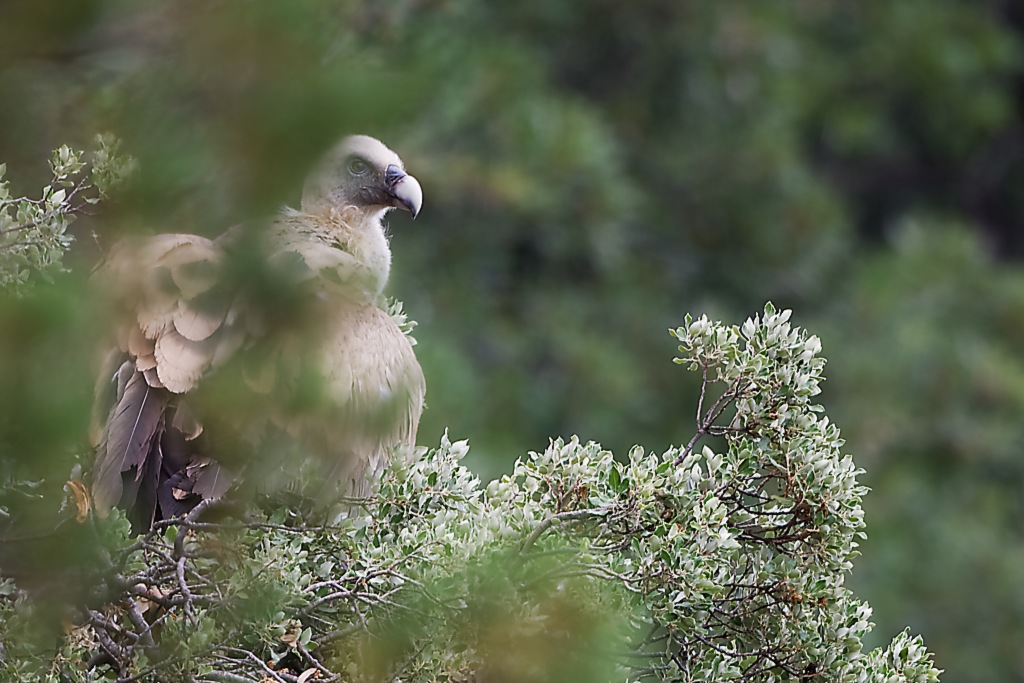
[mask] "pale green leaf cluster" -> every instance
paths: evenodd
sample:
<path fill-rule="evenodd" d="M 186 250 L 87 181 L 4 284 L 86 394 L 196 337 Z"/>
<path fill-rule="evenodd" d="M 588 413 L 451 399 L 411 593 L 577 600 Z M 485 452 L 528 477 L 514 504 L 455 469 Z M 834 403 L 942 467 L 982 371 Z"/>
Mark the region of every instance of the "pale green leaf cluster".
<path fill-rule="evenodd" d="M 403 302 L 392 297 L 387 297 L 382 300 L 381 305 L 382 309 L 393 319 L 403 333 L 408 339 L 411 345 L 415 346 L 418 343 L 412 333 L 415 328 L 418 324 L 417 321 L 411 319 L 405 311 Z"/>
<path fill-rule="evenodd" d="M 42 188 L 39 198 L 11 197 L 9 181 L 5 180 L 6 164 L 0 164 L 0 288 L 22 293 L 29 285 L 34 275 L 49 277 L 62 269 L 63 257 L 74 239 L 67 229 L 84 208 L 97 203 L 130 174 L 135 166 L 133 159 L 119 152 L 119 142 L 112 134 L 96 135 L 95 148 L 88 153 L 63 145 L 54 151 L 49 163 L 51 171 L 50 182 Z"/>

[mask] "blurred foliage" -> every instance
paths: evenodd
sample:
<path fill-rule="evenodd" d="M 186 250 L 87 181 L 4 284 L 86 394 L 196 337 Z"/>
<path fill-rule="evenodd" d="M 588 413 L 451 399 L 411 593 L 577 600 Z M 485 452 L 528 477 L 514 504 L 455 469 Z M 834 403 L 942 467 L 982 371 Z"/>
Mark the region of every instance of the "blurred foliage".
<path fill-rule="evenodd" d="M 870 538 L 852 580 L 873 605 L 883 634 L 908 624 L 925 635 L 949 681 L 1024 680 L 1021 554 L 1024 513 L 1017 501 L 1024 478 L 1024 373 L 1019 349 L 1024 327 L 1020 258 L 1024 251 L 1024 7 L 1011 0 L 959 0 L 742 2 L 730 0 L 490 4 L 458 0 L 238 2 L 10 1 L 0 9 L 0 161 L 7 162 L 13 196 L 36 196 L 52 175 L 42 162 L 61 143 L 81 148 L 100 130 L 112 130 L 139 164 L 140 175 L 117 206 L 78 221 L 68 232 L 82 236 L 67 260 L 84 272 L 117 235 L 139 230 L 217 233 L 236 221 L 262 216 L 296 197 L 305 170 L 330 141 L 351 130 L 378 135 L 399 152 L 425 187 L 427 205 L 418 222 L 392 220 L 395 266 L 391 288 L 414 318 L 429 389 L 421 439 L 431 443 L 446 425 L 475 443 L 469 464 L 488 477 L 552 435 L 579 433 L 624 454 L 636 439 L 657 452 L 688 437 L 696 388 L 663 371 L 672 346 L 663 331 L 689 310 L 742 318 L 768 298 L 802 311 L 831 351 L 828 404 L 868 473 Z M 77 393 L 82 370 L 70 371 L 57 389 L 48 374 L 19 367 L 33 337 L 4 351 L 4 374 L 45 396 Z M 48 319 L 78 345 L 88 313 L 56 296 Z M 50 408 L 11 397 L 10 425 L 30 417 L 65 433 Z M 37 342 L 64 366 L 86 354 L 77 346 L 62 354 L 57 339 Z M 36 329 L 17 316 L 4 330 Z"/>

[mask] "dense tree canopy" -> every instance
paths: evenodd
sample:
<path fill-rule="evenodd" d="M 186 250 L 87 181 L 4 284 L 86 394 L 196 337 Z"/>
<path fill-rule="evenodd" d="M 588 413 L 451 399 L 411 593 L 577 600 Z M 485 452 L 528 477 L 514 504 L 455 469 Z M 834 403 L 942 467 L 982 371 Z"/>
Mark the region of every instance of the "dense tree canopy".
<path fill-rule="evenodd" d="M 113 131 L 138 167 L 123 195 L 67 228 L 77 240 L 63 262 L 79 280 L 115 237 L 127 232 L 185 230 L 211 234 L 295 200 L 302 177 L 317 154 L 344 132 L 371 132 L 395 147 L 425 185 L 426 207 L 417 222 L 392 221 L 396 264 L 390 290 L 420 324 L 415 333 L 429 388 L 421 441 L 435 443 L 445 427 L 474 445 L 467 464 L 487 478 L 555 435 L 580 434 L 624 455 L 636 441 L 658 452 L 689 438 L 697 385 L 664 372 L 674 344 L 664 332 L 688 311 L 741 320 L 769 299 L 796 310 L 830 350 L 825 402 L 866 474 L 868 537 L 852 579 L 887 638 L 907 625 L 924 635 L 948 681 L 1021 679 L 1018 645 L 1024 636 L 1020 575 L 1024 429 L 1024 281 L 1019 260 L 1024 252 L 1024 9 L 1016 2 L 937 0 L 757 3 L 716 0 L 507 4 L 409 0 L 384 6 L 361 0 L 244 3 L 17 0 L 0 7 L 0 158 L 7 164 L 11 196 L 35 196 L 52 175 L 43 162 L 63 143 L 86 148 L 98 132 Z M 64 350 L 49 333 L 88 329 L 93 320 L 74 300 L 52 294 L 48 308 L 25 303 L 4 308 L 5 327 L 22 333 L 2 342 L 4 385 L 32 387 L 17 400 L 4 396 L 5 441 L 34 454 L 71 448 L 88 402 L 88 349 Z M 19 362 L 27 346 L 43 349 L 62 379 Z"/>

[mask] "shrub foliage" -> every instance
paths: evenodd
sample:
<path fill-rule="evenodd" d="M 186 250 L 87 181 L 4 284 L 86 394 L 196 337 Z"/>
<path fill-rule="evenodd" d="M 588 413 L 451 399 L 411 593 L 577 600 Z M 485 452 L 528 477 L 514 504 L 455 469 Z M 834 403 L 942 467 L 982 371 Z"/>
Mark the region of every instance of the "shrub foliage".
<path fill-rule="evenodd" d="M 62 268 L 63 258 L 73 239 L 67 228 L 86 207 L 98 203 L 134 169 L 134 160 L 119 153 L 120 142 L 112 134 L 96 135 L 94 149 L 87 153 L 63 145 L 54 151 L 49 163 L 51 174 L 50 182 L 44 186 L 38 199 L 11 196 L 9 182 L 5 180 L 6 164 L 0 164 L 0 287 L 17 292 L 25 291 L 33 275 L 48 277 Z"/>
<path fill-rule="evenodd" d="M 679 341 L 678 363 L 702 377 L 693 439 L 658 455 L 638 446 L 622 458 L 573 436 L 517 461 L 512 473 L 485 484 L 461 464 L 469 444 L 448 437 L 412 464 L 391 467 L 374 494 L 339 523 L 319 523 L 295 501 L 264 500 L 220 519 L 202 505 L 184 519 L 164 521 L 143 537 L 132 537 L 124 517 L 94 518 L 80 482 L 68 482 L 67 520 L 97 548 L 81 592 L 54 611 L 41 594 L 6 581 L 0 594 L 1 670 L 11 679 L 26 681 L 563 681 L 935 681 L 939 675 L 920 639 L 902 632 L 887 647 L 865 652 L 861 640 L 872 627 L 870 608 L 843 586 L 864 531 L 860 474 L 834 426 L 815 402 L 825 365 L 819 340 L 789 322 L 791 313 L 768 306 L 739 327 L 690 317 L 672 333 Z"/>

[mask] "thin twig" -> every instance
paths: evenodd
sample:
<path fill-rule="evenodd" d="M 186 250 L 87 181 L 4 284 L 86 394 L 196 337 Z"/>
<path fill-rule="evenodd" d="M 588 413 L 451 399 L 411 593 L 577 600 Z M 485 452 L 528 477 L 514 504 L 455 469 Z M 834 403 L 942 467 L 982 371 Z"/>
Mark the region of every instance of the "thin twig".
<path fill-rule="evenodd" d="M 528 551 L 546 531 L 556 524 L 559 524 L 564 522 L 603 516 L 607 514 L 608 509 L 589 509 L 585 510 L 576 510 L 557 513 L 553 514 L 542 521 L 524 541 L 517 555 L 521 555 Z"/>

